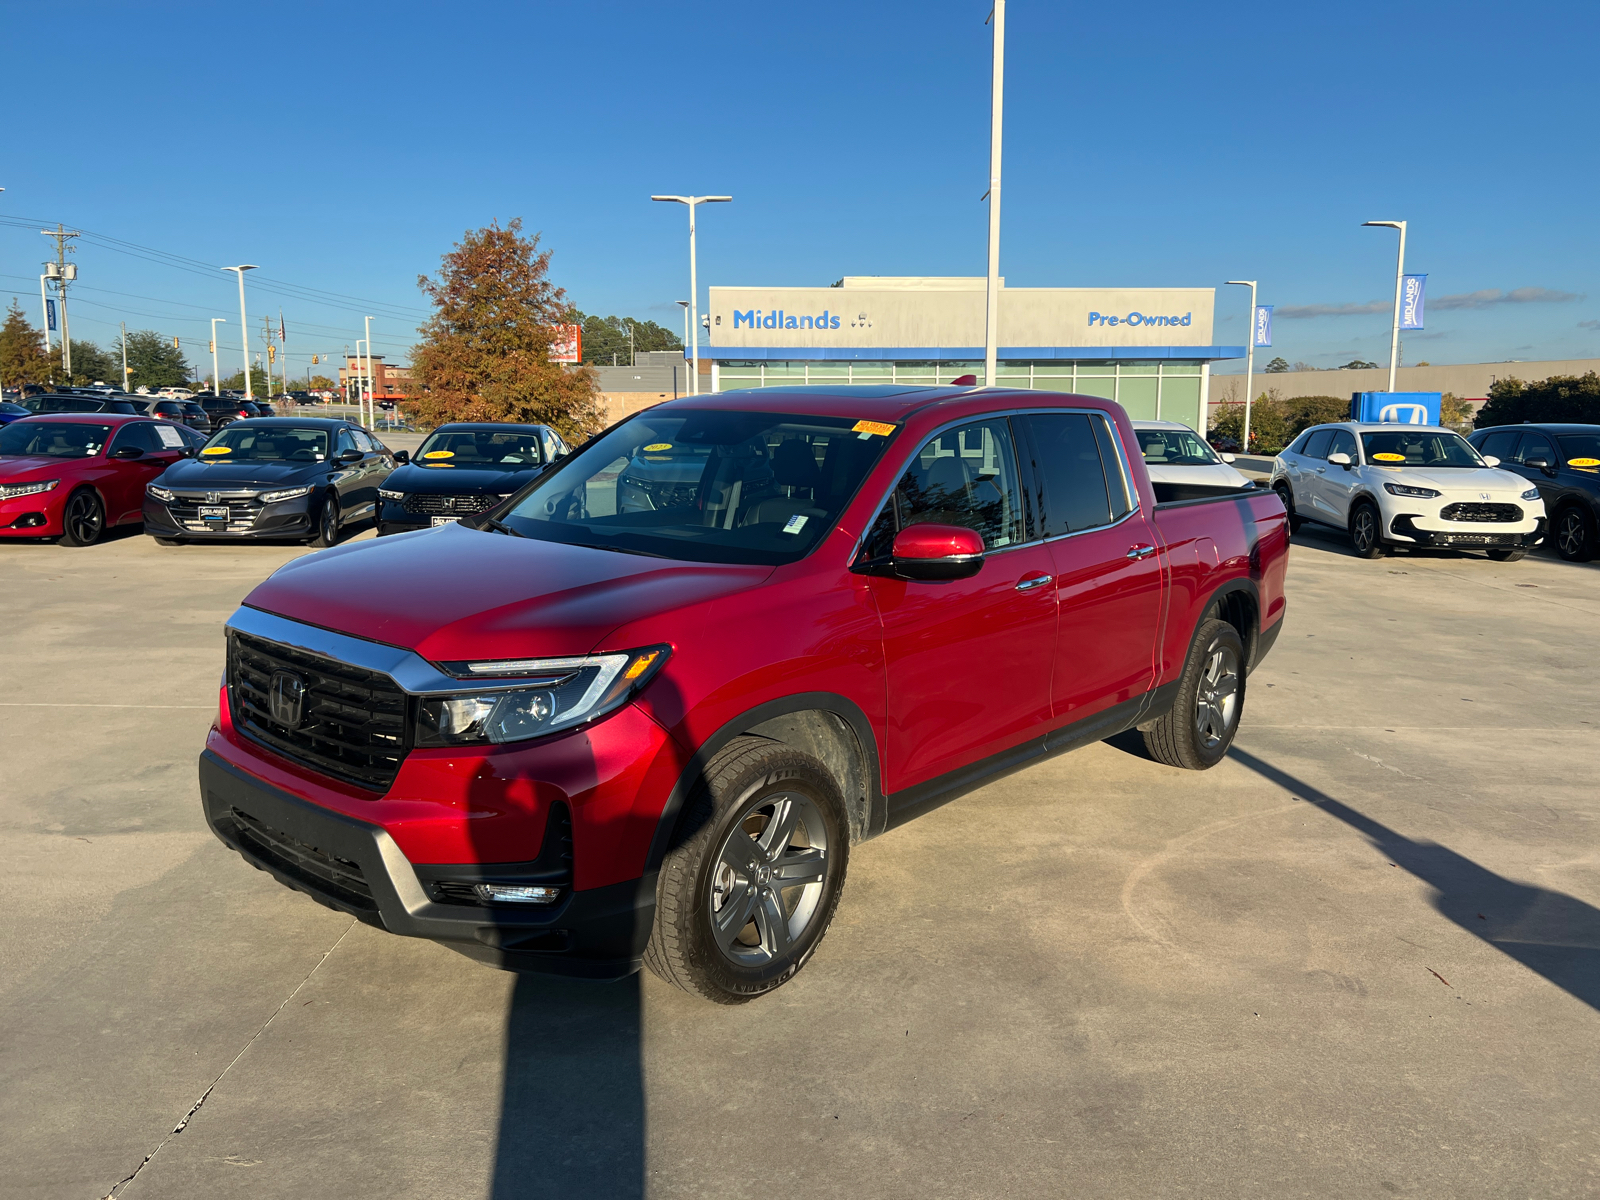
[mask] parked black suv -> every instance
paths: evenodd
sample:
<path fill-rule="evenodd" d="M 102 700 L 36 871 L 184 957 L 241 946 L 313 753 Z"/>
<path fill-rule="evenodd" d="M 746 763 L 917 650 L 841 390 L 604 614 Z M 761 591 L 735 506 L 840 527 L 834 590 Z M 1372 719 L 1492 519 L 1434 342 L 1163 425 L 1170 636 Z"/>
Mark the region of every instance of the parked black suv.
<path fill-rule="evenodd" d="M 225 394 L 221 396 L 203 394 L 196 398 L 209 419 L 211 432 L 218 431 L 234 421 L 253 417 L 259 415 L 250 409 L 243 400 L 229 397 Z"/>
<path fill-rule="evenodd" d="M 201 432 L 210 432 L 211 427 L 209 417 L 201 406 L 191 401 L 164 399 L 157 399 L 151 403 L 149 411 L 150 416 L 164 419 L 193 428 Z"/>
<path fill-rule="evenodd" d="M 1561 558 L 1575 562 L 1588 562 L 1597 554 L 1597 530 L 1600 526 L 1600 425 L 1566 424 L 1522 424 L 1477 430 L 1468 440 L 1483 455 L 1500 459 L 1500 466 L 1536 484 L 1545 505 L 1551 539 Z"/>
<path fill-rule="evenodd" d="M 83 390 L 74 389 L 27 397 L 21 404 L 35 414 L 76 413 L 103 412 L 124 415 L 144 415 L 143 407 L 132 400 L 112 397 Z"/>

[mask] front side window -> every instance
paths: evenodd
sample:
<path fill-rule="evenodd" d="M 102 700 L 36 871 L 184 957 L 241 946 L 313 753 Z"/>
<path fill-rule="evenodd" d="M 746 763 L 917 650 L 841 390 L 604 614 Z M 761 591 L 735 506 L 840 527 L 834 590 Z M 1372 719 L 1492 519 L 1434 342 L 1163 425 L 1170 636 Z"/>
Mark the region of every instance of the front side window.
<path fill-rule="evenodd" d="M 224 429 L 212 437 L 199 454 L 202 461 L 238 462 L 243 461 L 309 463 L 324 461 L 327 457 L 328 437 L 326 431 L 314 428 L 251 426 L 234 425 Z"/>
<path fill-rule="evenodd" d="M 677 409 L 642 415 L 621 423 L 545 474 L 501 520 L 514 533 L 539 539 L 688 561 L 777 565 L 801 558 L 829 532 L 891 439 L 895 426 L 843 418 L 752 412 Z"/>
<path fill-rule="evenodd" d="M 1457 434 L 1414 428 L 1398 427 L 1394 430 L 1366 431 L 1360 434 L 1366 460 L 1370 465 L 1396 468 L 1405 466 L 1437 468 L 1480 468 L 1485 465 L 1474 448 Z"/>
<path fill-rule="evenodd" d="M 58 458 L 87 458 L 99 454 L 112 432 L 112 426 L 74 422 L 48 422 L 27 420 L 12 423 L 0 428 L 0 456 L 40 456 Z"/>
<path fill-rule="evenodd" d="M 1154 430 L 1136 429 L 1135 433 L 1144 461 L 1150 465 L 1207 466 L 1218 464 L 1222 461 L 1211 448 L 1195 432 L 1185 429 L 1160 429 Z"/>
<path fill-rule="evenodd" d="M 503 470 L 522 470 L 540 463 L 540 435 L 532 432 L 477 430 L 441 430 L 430 435 L 412 458 L 417 464 L 428 467 Z"/>
<path fill-rule="evenodd" d="M 1558 462 L 1554 449 L 1547 437 L 1541 433 L 1524 433 L 1515 453 L 1515 461 L 1520 464 L 1525 464 L 1531 459 L 1543 459 L 1549 466 L 1555 466 Z"/>
<path fill-rule="evenodd" d="M 992 551 L 1024 540 L 1021 497 L 1012 432 L 1008 419 L 994 418 L 944 432 L 926 442 L 916 453 L 873 525 L 863 549 L 869 559 L 889 555 L 896 532 L 918 523 L 950 524 L 973 529 L 983 537 L 986 550 Z"/>
<path fill-rule="evenodd" d="M 1512 429 L 1497 431 L 1486 436 L 1479 447 L 1481 454 L 1498 458 L 1506 462 L 1512 459 L 1520 432 Z"/>
<path fill-rule="evenodd" d="M 1348 455 L 1352 463 L 1358 460 L 1356 441 L 1354 435 L 1348 430 L 1334 430 L 1327 454 L 1342 453 Z"/>

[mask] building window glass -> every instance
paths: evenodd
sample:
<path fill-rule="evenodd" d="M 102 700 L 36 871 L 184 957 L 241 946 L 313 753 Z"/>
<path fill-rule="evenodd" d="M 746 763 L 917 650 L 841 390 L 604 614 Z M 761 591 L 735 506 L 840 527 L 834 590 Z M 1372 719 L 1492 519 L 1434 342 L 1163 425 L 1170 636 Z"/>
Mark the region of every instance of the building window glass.
<path fill-rule="evenodd" d="M 1116 399 L 1127 411 L 1131 420 L 1153 420 L 1157 418 L 1158 378 L 1146 376 L 1123 376 L 1119 378 Z"/>
<path fill-rule="evenodd" d="M 1186 377 L 1164 375 L 1160 381 L 1160 419 L 1181 422 L 1201 432 L 1200 409 L 1201 380 L 1198 375 Z"/>

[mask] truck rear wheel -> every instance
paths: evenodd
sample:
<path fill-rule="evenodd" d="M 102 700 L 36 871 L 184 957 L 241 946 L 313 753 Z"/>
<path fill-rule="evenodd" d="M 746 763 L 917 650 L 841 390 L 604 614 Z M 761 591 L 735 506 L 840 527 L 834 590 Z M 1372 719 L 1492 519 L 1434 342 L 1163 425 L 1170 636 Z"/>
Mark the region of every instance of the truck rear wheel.
<path fill-rule="evenodd" d="M 665 857 L 658 879 L 654 924 L 643 962 L 659 977 L 689 993 L 722 1004 L 743 1003 L 773 990 L 795 975 L 816 950 L 837 906 L 848 861 L 848 824 L 838 784 L 820 761 L 776 741 L 740 736 L 712 758 L 684 817 L 688 838 Z"/>
<path fill-rule="evenodd" d="M 1222 620 L 1204 619 L 1196 635 L 1178 683 L 1178 692 L 1169 711 L 1149 726 L 1141 726 L 1146 749 L 1159 763 L 1192 770 L 1210 769 L 1225 756 L 1235 736 L 1242 713 L 1245 693 L 1244 648 L 1236 629 Z"/>

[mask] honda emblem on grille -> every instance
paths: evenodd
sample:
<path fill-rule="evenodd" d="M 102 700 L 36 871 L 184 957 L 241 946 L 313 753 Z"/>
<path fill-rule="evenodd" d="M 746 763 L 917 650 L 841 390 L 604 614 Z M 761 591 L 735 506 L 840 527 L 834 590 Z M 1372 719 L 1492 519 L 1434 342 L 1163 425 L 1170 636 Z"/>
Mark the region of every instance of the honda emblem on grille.
<path fill-rule="evenodd" d="M 269 707 L 271 716 L 274 721 L 291 729 L 298 728 L 301 722 L 305 687 L 304 681 L 294 673 L 284 670 L 277 670 L 272 676 L 269 689 Z"/>
<path fill-rule="evenodd" d="M 221 499 L 220 493 L 216 492 L 206 492 L 205 499 L 206 503 L 214 505 L 219 503 Z"/>
<path fill-rule="evenodd" d="M 1491 499 L 1491 493 L 1480 493 L 1480 499 L 1486 502 Z"/>

